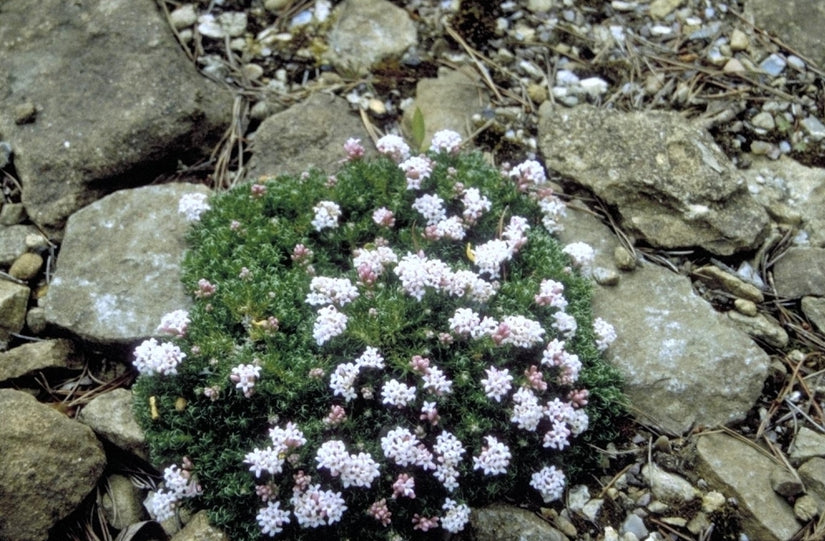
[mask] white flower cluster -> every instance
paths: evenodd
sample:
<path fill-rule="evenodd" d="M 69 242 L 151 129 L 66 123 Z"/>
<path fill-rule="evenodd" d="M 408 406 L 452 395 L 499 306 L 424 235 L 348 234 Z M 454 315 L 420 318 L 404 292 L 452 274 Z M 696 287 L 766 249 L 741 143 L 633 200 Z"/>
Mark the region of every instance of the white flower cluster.
<path fill-rule="evenodd" d="M 457 533 L 463 530 L 470 517 L 470 508 L 465 504 L 459 504 L 450 498 L 446 498 L 442 508 L 446 513 L 441 519 L 442 528 L 452 533 Z"/>
<path fill-rule="evenodd" d="M 565 477 L 562 471 L 558 470 L 554 466 L 545 467 L 539 471 L 532 474 L 530 485 L 540 493 L 545 503 L 549 503 L 562 497 L 565 484 Z"/>
<path fill-rule="evenodd" d="M 434 152 L 443 152 L 453 154 L 457 153 L 459 151 L 462 140 L 461 135 L 454 131 L 450 130 L 442 130 L 437 132 L 433 135 L 429 149 Z"/>
<path fill-rule="evenodd" d="M 261 533 L 271 537 L 283 531 L 283 526 L 290 522 L 290 511 L 280 509 L 280 502 L 275 502 L 269 501 L 266 507 L 259 509 L 256 519 L 261 529 Z"/>
<path fill-rule="evenodd" d="M 200 487 L 197 483 L 189 474 L 189 472 L 181 470 L 175 463 L 164 470 L 164 489 L 157 490 L 153 495 L 150 507 L 151 512 L 159 522 L 169 519 L 173 516 L 180 500 L 197 496 L 201 491 Z"/>
<path fill-rule="evenodd" d="M 261 367 L 254 364 L 242 364 L 232 368 L 230 376 L 230 380 L 235 383 L 236 388 L 242 391 L 245 397 L 249 397 L 253 394 L 256 381 L 260 377 Z"/>
<path fill-rule="evenodd" d="M 422 181 L 427 180 L 432 172 L 433 162 L 425 156 L 415 156 L 407 159 L 398 165 L 404 171 L 408 190 L 415 190 L 420 189 Z"/>
<path fill-rule="evenodd" d="M 390 406 L 394 406 L 400 408 L 406 406 L 415 401 L 416 397 L 416 388 L 405 384 L 393 379 L 385 382 L 381 390 L 382 403 Z"/>
<path fill-rule="evenodd" d="M 203 193 L 187 193 L 182 195 L 179 201 L 178 210 L 179 213 L 184 215 L 188 221 L 198 221 L 203 213 L 211 208 L 207 201 L 209 197 Z"/>
<path fill-rule="evenodd" d="M 351 302 L 359 296 L 358 291 L 348 278 L 335 278 L 320 276 L 311 278 L 310 289 L 305 301 L 311 305 L 321 305 L 334 304 L 340 307 L 345 305 Z"/>
<path fill-rule="evenodd" d="M 348 402 L 356 398 L 355 382 L 361 369 L 365 368 L 384 369 L 384 358 L 376 348 L 372 347 L 367 347 L 362 355 L 357 358 L 355 362 L 339 363 L 331 374 L 329 387 L 332 389 L 334 395 L 342 396 Z"/>
<path fill-rule="evenodd" d="M 144 375 L 151 375 L 155 374 L 164 375 L 172 375 L 177 374 L 177 368 L 186 356 L 177 345 L 169 343 L 158 343 L 156 339 L 151 338 L 144 341 L 134 349 L 135 358 L 133 364 L 140 373 Z"/>
<path fill-rule="evenodd" d="M 525 185 L 532 185 L 539 186 L 545 184 L 547 180 L 545 172 L 541 164 L 534 160 L 527 160 L 512 168 L 508 175 L 520 186 Z"/>
<path fill-rule="evenodd" d="M 542 214 L 542 224 L 548 232 L 555 233 L 564 229 L 560 221 L 566 214 L 566 205 L 561 199 L 551 193 L 539 199 L 538 204 Z"/>
<path fill-rule="evenodd" d="M 295 491 L 290 501 L 293 506 L 293 512 L 299 525 L 305 528 L 315 528 L 326 525 L 330 525 L 340 521 L 347 508 L 340 492 L 333 492 L 329 490 L 321 490 L 320 484 L 315 484 L 302 491 Z"/>
<path fill-rule="evenodd" d="M 562 311 L 566 309 L 568 303 L 564 295 L 564 285 L 557 281 L 550 279 L 544 279 L 540 285 L 540 291 L 535 297 L 535 302 L 540 306 L 550 306 Z"/>
<path fill-rule="evenodd" d="M 582 242 L 569 243 L 563 248 L 563 252 L 569 256 L 573 262 L 574 265 L 579 268 L 583 275 L 588 276 L 590 274 L 595 257 L 595 251 L 589 244 Z"/>
<path fill-rule="evenodd" d="M 397 163 L 399 163 L 408 158 L 410 154 L 410 148 L 402 138 L 397 135 L 389 134 L 380 138 L 376 143 L 376 147 L 379 152 L 391 158 Z"/>
<path fill-rule="evenodd" d="M 353 486 L 368 488 L 379 475 L 379 465 L 369 454 L 363 452 L 356 455 L 348 453 L 344 443 L 339 440 L 328 440 L 321 445 L 316 453 L 315 459 L 319 468 L 327 469 L 332 477 L 340 477 L 343 487 L 347 488 Z"/>
<path fill-rule="evenodd" d="M 459 475 L 458 467 L 466 450 L 459 439 L 452 434 L 446 431 L 442 431 L 437 437 L 433 450 L 435 451 L 437 464 L 435 470 L 434 475 L 450 493 L 459 487 L 458 479 Z"/>
<path fill-rule="evenodd" d="M 398 262 L 398 258 L 391 248 L 383 246 L 372 249 L 362 248 L 356 250 L 353 259 L 353 267 L 359 271 L 363 268 L 367 268 L 373 275 L 376 279 L 382 275 L 385 268 L 390 265 Z"/>
<path fill-rule="evenodd" d="M 385 457 L 392 460 L 398 465 L 403 467 L 412 465 L 420 467 L 426 470 L 436 468 L 432 454 L 418 439 L 415 435 L 406 428 L 400 427 L 396 427 L 388 432 L 385 436 L 381 438 L 381 446 Z"/>
<path fill-rule="evenodd" d="M 506 473 L 512 455 L 508 447 L 493 436 L 486 436 L 485 439 L 487 443 L 479 455 L 473 457 L 473 470 L 482 470 L 485 475 L 500 475 Z"/>
<path fill-rule="evenodd" d="M 464 190 L 462 197 L 462 202 L 464 209 L 461 216 L 469 223 L 475 223 L 483 214 L 491 208 L 491 203 L 488 198 L 482 195 L 477 188 L 472 187 Z"/>
<path fill-rule="evenodd" d="M 340 207 L 337 203 L 329 201 L 322 201 L 313 207 L 314 217 L 311 223 L 317 232 L 327 228 L 338 228 L 338 221 L 341 215 L 341 211 Z"/>
<path fill-rule="evenodd" d="M 313 336 L 318 346 L 322 345 L 331 339 L 341 334 L 345 331 L 348 320 L 347 316 L 336 309 L 334 305 L 329 305 L 318 310 L 316 319 L 313 328 Z"/>
<path fill-rule="evenodd" d="M 511 390 L 513 377 L 509 373 L 507 368 L 500 370 L 491 365 L 486 371 L 487 377 L 481 380 L 486 396 L 500 402 L 502 398 Z"/>
<path fill-rule="evenodd" d="M 190 321 L 188 311 L 181 309 L 175 310 L 162 316 L 161 322 L 155 331 L 179 337 L 185 336 Z"/>
<path fill-rule="evenodd" d="M 500 322 L 488 316 L 482 317 L 470 308 L 457 308 L 452 317 L 448 320 L 450 331 L 459 336 L 467 336 L 476 339 L 486 336 L 492 337 L 498 344 L 511 345 L 522 348 L 530 348 L 542 342 L 545 331 L 539 322 L 520 315 L 505 316 Z"/>
<path fill-rule="evenodd" d="M 596 345 L 600 352 L 603 352 L 616 340 L 617 336 L 615 329 L 612 325 L 602 318 L 598 317 L 593 322 L 593 329 L 596 335 Z"/>
<path fill-rule="evenodd" d="M 256 448 L 245 455 L 244 462 L 250 465 L 249 470 L 254 473 L 257 479 L 264 472 L 274 475 L 281 473 L 287 452 L 295 449 L 305 444 L 306 440 L 300 429 L 294 423 L 288 422 L 285 428 L 274 427 L 268 432 L 272 444 L 262 449 Z"/>
<path fill-rule="evenodd" d="M 454 272 L 443 262 L 437 259 L 429 259 L 422 253 L 415 254 L 409 253 L 395 266 L 394 271 L 401 281 L 401 285 L 405 292 L 420 301 L 423 297 L 427 288 L 431 288 L 436 292 L 446 292 L 453 296 L 462 296 L 478 302 L 485 302 L 493 296 L 497 289 L 497 284 L 485 281 L 479 276 L 471 271 L 461 270 Z"/>
<path fill-rule="evenodd" d="M 565 348 L 565 342 L 555 339 L 548 343 L 544 351 L 543 351 L 541 364 L 548 367 L 559 367 L 559 373 L 558 382 L 563 385 L 570 385 L 578 381 L 579 374 L 582 364 L 577 355 L 568 352 Z"/>
<path fill-rule="evenodd" d="M 446 218 L 446 212 L 444 208 L 444 200 L 437 195 L 431 194 L 425 194 L 415 199 L 411 207 L 419 212 L 425 218 L 428 226 L 435 225 Z"/>

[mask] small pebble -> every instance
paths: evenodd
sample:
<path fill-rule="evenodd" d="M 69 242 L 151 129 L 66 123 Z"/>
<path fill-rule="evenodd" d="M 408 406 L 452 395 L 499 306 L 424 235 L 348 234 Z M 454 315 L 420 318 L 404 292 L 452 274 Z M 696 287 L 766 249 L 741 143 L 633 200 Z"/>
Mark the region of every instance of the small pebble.
<path fill-rule="evenodd" d="M 734 308 L 740 313 L 744 315 L 752 317 L 756 316 L 758 312 L 757 305 L 753 301 L 745 299 L 737 298 L 734 302 Z"/>
<path fill-rule="evenodd" d="M 632 253 L 623 246 L 617 246 L 614 250 L 614 255 L 613 253 L 614 260 L 618 268 L 623 271 L 632 271 L 636 265 L 636 260 Z"/>
<path fill-rule="evenodd" d="M 10 161 L 13 149 L 10 143 L 6 141 L 0 141 L 0 169 L 4 168 Z"/>
<path fill-rule="evenodd" d="M 769 131 L 775 129 L 775 122 L 773 117 L 770 113 L 766 112 L 760 112 L 751 119 L 751 122 L 755 127 L 764 129 Z"/>
<path fill-rule="evenodd" d="M 271 12 L 277 12 L 289 5 L 291 2 L 291 0 L 265 0 L 264 5 L 265 9 Z"/>
<path fill-rule="evenodd" d="M 20 125 L 34 122 L 37 114 L 36 107 L 32 102 L 27 101 L 14 107 L 14 118 L 15 124 Z"/>
<path fill-rule="evenodd" d="M 785 68 L 787 63 L 786 60 L 777 54 L 773 53 L 760 63 L 759 68 L 769 75 L 775 77 L 781 74 Z"/>
<path fill-rule="evenodd" d="M 806 71 L 806 64 L 802 59 L 795 55 L 789 55 L 787 58 L 787 62 L 789 66 L 790 66 L 798 71 Z"/>
<path fill-rule="evenodd" d="M 41 307 L 31 307 L 26 314 L 26 323 L 31 333 L 35 335 L 39 335 L 45 331 L 47 325 L 45 308 Z"/>
<path fill-rule="evenodd" d="M 548 93 L 546 85 L 534 83 L 528 84 L 527 91 L 528 97 L 537 105 L 544 103 L 548 98 Z"/>
<path fill-rule="evenodd" d="M 796 517 L 805 524 L 815 518 L 819 513 L 819 506 L 817 500 L 810 495 L 807 494 L 802 496 L 795 501 L 793 510 Z"/>
<path fill-rule="evenodd" d="M 244 77 L 250 81 L 255 81 L 261 78 L 264 72 L 263 68 L 257 64 L 250 63 L 243 66 L 241 69 Z"/>
<path fill-rule="evenodd" d="M 731 58 L 723 67 L 723 72 L 728 73 L 743 73 L 746 71 L 744 66 L 739 60 L 735 58 Z"/>
<path fill-rule="evenodd" d="M 742 31 L 738 29 L 734 29 L 730 37 L 730 48 L 734 51 L 741 51 L 746 50 L 749 46 L 749 40 L 746 34 Z"/>
<path fill-rule="evenodd" d="M 26 215 L 24 205 L 21 203 L 5 203 L 0 210 L 0 225 L 7 226 L 19 224 L 25 219 Z"/>
<path fill-rule="evenodd" d="M 593 279 L 599 284 L 605 286 L 614 286 L 619 283 L 620 277 L 618 273 L 614 270 L 602 267 L 595 267 L 592 272 Z"/>
<path fill-rule="evenodd" d="M 803 128 L 814 141 L 819 141 L 825 138 L 825 126 L 817 117 L 810 116 L 800 121 Z"/>
<path fill-rule="evenodd" d="M 40 271 L 44 262 L 42 257 L 36 253 L 27 252 L 18 257 L 12 264 L 9 270 L 9 275 L 20 280 L 27 281 L 33 279 Z"/>
<path fill-rule="evenodd" d="M 771 149 L 772 145 L 771 143 L 763 141 L 753 141 L 751 144 L 751 153 L 755 155 L 764 155 L 768 154 Z"/>
<path fill-rule="evenodd" d="M 185 4 L 173 10 L 169 15 L 170 21 L 175 29 L 181 29 L 192 26 L 197 22 L 198 16 L 194 4 Z"/>
<path fill-rule="evenodd" d="M 643 539 L 647 537 L 649 533 L 641 517 L 640 516 L 630 513 L 622 524 L 620 531 L 623 535 L 631 532 L 637 539 Z"/>

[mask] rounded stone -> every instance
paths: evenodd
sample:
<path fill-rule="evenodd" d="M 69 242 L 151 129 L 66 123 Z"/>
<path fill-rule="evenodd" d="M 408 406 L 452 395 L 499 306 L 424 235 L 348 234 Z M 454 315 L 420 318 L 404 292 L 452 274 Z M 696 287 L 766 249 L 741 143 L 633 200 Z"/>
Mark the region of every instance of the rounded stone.
<path fill-rule="evenodd" d="M 40 271 L 43 265 L 43 258 L 38 254 L 27 252 L 18 257 L 12 264 L 9 273 L 12 277 L 26 281 L 33 279 Z"/>
<path fill-rule="evenodd" d="M 619 269 L 625 271 L 630 271 L 634 269 L 636 265 L 636 260 L 632 253 L 623 246 L 617 246 L 614 250 L 614 261 Z"/>

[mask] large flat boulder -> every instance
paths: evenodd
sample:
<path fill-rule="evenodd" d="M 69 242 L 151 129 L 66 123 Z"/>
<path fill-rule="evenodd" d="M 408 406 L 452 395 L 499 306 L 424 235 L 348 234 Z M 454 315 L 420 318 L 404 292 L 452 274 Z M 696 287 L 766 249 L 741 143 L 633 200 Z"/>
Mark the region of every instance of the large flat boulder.
<path fill-rule="evenodd" d="M 177 43 L 154 0 L 92 0 L 81 2 L 44 0 L 35 7 L 27 0 L 6 0 L 0 3 L 0 41 L 3 51 L 3 68 L 0 74 L 0 134 L 13 145 L 15 166 L 22 184 L 22 197 L 29 217 L 56 238 L 69 214 L 115 189 L 147 183 L 155 177 L 161 167 L 173 167 L 180 161 L 203 153 L 221 136 L 231 116 L 231 100 L 226 90 L 202 77 Z M 35 113 L 21 117 L 15 112 L 28 105 Z"/>
<path fill-rule="evenodd" d="M 606 351 L 605 358 L 619 369 L 625 381 L 624 389 L 638 420 L 670 434 L 683 434 L 697 426 L 717 426 L 743 420 L 758 398 L 768 373 L 769 357 L 749 336 L 735 327 L 724 314 L 720 313 L 693 291 L 689 278 L 649 263 L 639 263 L 634 271 L 621 273 L 618 283 L 613 286 L 593 285 L 593 314 L 613 324 L 618 338 Z M 588 213 L 569 209 L 563 222 L 564 229 L 557 235 L 563 244 L 580 241 L 590 244 L 595 249 L 595 266 L 616 270 L 613 256 L 617 241 L 611 231 L 597 219 Z"/>
<path fill-rule="evenodd" d="M 207 193 L 205 186 L 186 184 L 168 184 L 143 187 L 115 192 L 73 214 L 68 220 L 65 236 L 57 262 L 57 269 L 48 290 L 45 307 L 48 322 L 95 343 L 129 343 L 153 335 L 163 315 L 174 310 L 188 307 L 191 301 L 180 281 L 180 265 L 185 246 L 185 236 L 190 224 L 177 210 L 181 195 L 194 192 Z"/>
<path fill-rule="evenodd" d="M 654 246 L 665 248 L 700 247 L 720 256 L 757 248 L 767 231 L 768 216 L 764 208 L 753 199 L 742 176 L 705 130 L 695 127 L 677 113 L 661 112 L 640 112 L 622 113 L 583 105 L 570 109 L 545 104 L 540 108 L 539 145 L 547 166 L 590 190 L 618 211 L 622 225 Z"/>

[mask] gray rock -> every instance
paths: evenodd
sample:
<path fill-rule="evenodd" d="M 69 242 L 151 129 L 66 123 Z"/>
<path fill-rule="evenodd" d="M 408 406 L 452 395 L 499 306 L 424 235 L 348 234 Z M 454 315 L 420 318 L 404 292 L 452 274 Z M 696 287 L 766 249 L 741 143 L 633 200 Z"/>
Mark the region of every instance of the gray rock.
<path fill-rule="evenodd" d="M 641 235 L 653 245 L 665 248 L 699 246 L 715 254 L 726 255 L 757 247 L 764 236 L 768 222 L 767 213 L 752 198 L 742 177 L 706 131 L 692 126 L 680 114 L 659 112 L 618 113 L 588 106 L 562 110 L 546 103 L 540 108 L 539 145 L 548 166 L 591 190 L 606 202 L 617 207 L 623 226 Z"/>
<path fill-rule="evenodd" d="M 619 336 L 606 353 L 606 358 L 622 372 L 626 382 L 625 391 L 644 422 L 652 423 L 668 432 L 681 435 L 696 424 L 711 426 L 742 420 L 761 393 L 769 362 L 768 356 L 745 335 L 736 329 L 720 314 L 692 291 L 690 280 L 646 263 L 624 277 L 616 287 L 596 288 L 593 300 L 594 314 L 610 321 Z"/>
<path fill-rule="evenodd" d="M 36 253 L 26 252 L 19 257 L 14 261 L 9 269 L 9 275 L 19 280 L 28 281 L 36 277 L 39 273 L 44 263 L 43 257 Z"/>
<path fill-rule="evenodd" d="M 106 477 L 105 490 L 101 498 L 101 507 L 108 523 L 113 527 L 120 530 L 140 521 L 144 518 L 145 514 L 142 504 L 142 497 L 141 490 L 133 484 L 129 478 L 122 475 L 115 474 Z"/>
<path fill-rule="evenodd" d="M 785 42 L 794 44 L 794 48 L 820 65 L 825 64 L 825 48 L 822 36 L 821 21 L 825 19 L 825 4 L 814 0 L 787 0 L 780 2 L 773 0 L 749 0 L 745 5 L 746 14 L 753 17 L 753 21 L 757 28 L 763 29 L 777 36 Z"/>
<path fill-rule="evenodd" d="M 0 538 L 18 541 L 41 541 L 49 537 L 49 529 L 76 508 L 95 487 L 105 465 L 106 459 L 103 449 L 91 430 L 22 392 L 3 388 L 0 392 L 0 411 L 4 411 L 4 419 L 0 426 L 0 507 L 3 511 L 0 523 Z"/>
<path fill-rule="evenodd" d="M 825 206 L 825 169 L 805 166 L 785 155 L 774 161 L 764 158 L 754 158 L 752 167 L 742 172 L 755 199 L 766 208 L 773 216 L 794 216 L 794 220 L 784 219 L 785 223 L 798 223 L 800 228 L 808 234 L 810 245 L 817 247 L 825 247 L 825 215 L 822 211 Z"/>
<path fill-rule="evenodd" d="M 784 348 L 789 343 L 789 337 L 786 331 L 776 322 L 761 314 L 757 314 L 753 316 L 746 315 L 737 311 L 728 311 L 727 316 L 738 328 L 752 337 L 763 341 L 777 348 Z"/>
<path fill-rule="evenodd" d="M 26 236 L 39 233 L 36 227 L 25 225 L 12 225 L 5 227 L 0 227 L 0 266 L 7 267 L 11 265 L 19 256 L 26 252 Z"/>
<path fill-rule="evenodd" d="M 649 533 L 642 518 L 635 514 L 630 513 L 621 525 L 620 532 L 623 535 L 630 533 L 634 535 L 638 539 L 643 539 L 647 537 Z"/>
<path fill-rule="evenodd" d="M 754 127 L 759 128 L 766 130 L 773 130 L 775 127 L 775 122 L 773 116 L 768 112 L 763 111 L 755 115 L 751 120 Z"/>
<path fill-rule="evenodd" d="M 72 215 L 68 222 L 55 273 L 45 299 L 47 321 L 96 343 L 128 343 L 153 335 L 163 315 L 174 310 L 187 308 L 191 302 L 180 281 L 180 263 L 189 224 L 178 211 L 178 202 L 183 193 L 208 193 L 204 186 L 187 184 L 167 184 L 120 191 L 109 195 Z"/>
<path fill-rule="evenodd" d="M 825 501 L 825 458 L 816 457 L 808 460 L 798 468 L 798 472 L 809 494 L 813 495 L 817 499 L 821 507 Z"/>
<path fill-rule="evenodd" d="M 819 141 L 825 138 L 825 125 L 817 117 L 809 116 L 802 120 L 800 123 L 803 128 L 814 141 Z"/>
<path fill-rule="evenodd" d="M 763 383 L 768 374 L 769 358 L 751 339 L 694 293 L 689 279 L 645 262 L 633 272 L 623 274 L 618 286 L 594 287 L 593 313 L 611 323 L 619 336 L 606 352 L 606 359 L 620 370 L 625 380 L 625 392 L 641 420 L 670 433 L 682 434 L 697 424 L 712 426 L 742 420 L 760 395 Z M 577 241 L 589 243 L 595 250 L 594 265 L 611 268 L 614 264 L 613 254 L 618 243 L 610 230 L 590 214 L 570 209 L 561 223 L 565 227 L 557 236 L 562 244 Z"/>
<path fill-rule="evenodd" d="M 804 492 L 804 487 L 800 479 L 796 473 L 788 470 L 784 465 L 777 465 L 771 470 L 770 480 L 771 486 L 774 491 L 784 497 L 788 498 L 795 497 Z"/>
<path fill-rule="evenodd" d="M 20 203 L 4 203 L 0 212 L 0 225 L 7 226 L 20 224 L 25 218 L 25 207 Z"/>
<path fill-rule="evenodd" d="M 780 75 L 785 68 L 787 64 L 786 60 L 780 55 L 772 53 L 759 64 L 761 70 L 772 77 L 776 77 Z"/>
<path fill-rule="evenodd" d="M 794 514 L 799 520 L 806 523 L 814 519 L 821 511 L 821 506 L 817 500 L 817 499 L 809 495 L 803 495 L 794 502 Z"/>
<path fill-rule="evenodd" d="M 0 78 L 0 112 L 26 99 L 38 104 L 36 122 L 17 126 L 10 114 L 0 114 L 0 132 L 15 145 L 15 165 L 22 184 L 22 198 L 31 219 L 56 238 L 68 215 L 109 191 L 153 180 L 161 166 L 207 154 L 230 122 L 231 100 L 228 91 L 202 77 L 180 48 L 159 8 L 153 0 L 92 0 L 80 3 L 67 3 L 60 0 L 43 0 L 34 11 L 27 0 L 6 0 L 0 20 L 0 43 L 4 43 L 4 72 L 14 76 Z"/>
<path fill-rule="evenodd" d="M 475 532 L 477 541 L 567 541 L 567 537 L 548 523 L 532 513 L 516 507 L 500 504 L 496 504 L 473 510 L 471 516 L 471 524 Z"/>
<path fill-rule="evenodd" d="M 386 58 L 399 56 L 418 41 L 416 27 L 405 10 L 400 8 L 385 0 L 345 0 L 336 8 L 335 21 L 327 37 L 329 46 L 327 59 L 341 71 L 354 69 L 360 73 L 364 73 L 375 63 Z"/>
<path fill-rule="evenodd" d="M 345 157 L 343 146 L 346 140 L 351 137 L 360 138 L 368 156 L 376 154 L 370 138 L 357 114 L 353 113 L 345 99 L 331 95 L 318 93 L 311 96 L 304 102 L 295 105 L 286 110 L 271 116 L 262 122 L 256 133 L 247 178 L 253 179 L 261 177 L 288 174 L 299 174 L 314 166 L 331 174 L 340 167 L 340 161 Z"/>
<path fill-rule="evenodd" d="M 193 516 L 186 526 L 171 537 L 169 541 L 229 541 L 229 537 L 225 533 L 211 525 L 209 523 L 206 511 L 200 511 Z"/>
<path fill-rule="evenodd" d="M 14 348 L 8 351 L 0 353 L 0 381 L 15 378 L 41 370 L 51 368 L 75 369 L 80 370 L 83 366 L 82 359 L 76 350 L 73 342 L 66 339 L 55 339 L 28 343 Z"/>
<path fill-rule="evenodd" d="M 405 110 L 403 120 L 403 127 L 408 136 L 412 133 L 412 119 L 416 109 L 420 110 L 424 119 L 425 135 L 422 143 L 425 148 L 429 147 L 433 134 L 440 130 L 449 129 L 457 132 L 466 138 L 472 131 L 471 119 L 473 115 L 482 111 L 489 103 L 488 93 L 482 87 L 478 74 L 473 70 L 465 68 L 457 70 L 442 70 L 436 79 L 420 79 L 416 86 L 416 97 L 413 105 Z"/>
<path fill-rule="evenodd" d="M 184 4 L 171 11 L 169 18 L 173 26 L 178 30 L 194 25 L 197 21 L 198 15 L 195 6 L 192 4 Z"/>
<path fill-rule="evenodd" d="M 0 330 L 7 332 L 17 333 L 21 331 L 25 322 L 27 304 L 29 299 L 30 291 L 28 287 L 12 282 L 0 279 Z"/>
<path fill-rule="evenodd" d="M 825 435 L 803 426 L 798 431 L 793 440 L 789 449 L 789 458 L 801 460 L 816 457 L 825 457 Z"/>
<path fill-rule="evenodd" d="M 738 297 L 758 303 L 763 301 L 764 297 L 761 291 L 755 286 L 713 265 L 706 265 L 698 269 L 694 272 L 694 276 L 712 287 L 719 287 Z"/>
<path fill-rule="evenodd" d="M 794 299 L 809 295 L 818 296 L 825 296 L 825 248 L 792 247 L 783 253 L 773 266 L 773 272 L 776 290 L 779 296 Z"/>
<path fill-rule="evenodd" d="M 697 495 L 696 489 L 686 480 L 680 476 L 663 470 L 656 465 L 646 464 L 642 469 L 642 475 L 647 481 L 653 494 L 658 500 L 675 505 L 683 504 L 691 501 L 695 499 Z"/>
<path fill-rule="evenodd" d="M 816 297 L 803 297 L 801 303 L 802 310 L 805 315 L 814 325 L 821 332 L 825 332 L 825 299 Z"/>
<path fill-rule="evenodd" d="M 749 538 L 764 541 L 788 541 L 800 529 L 800 525 L 796 520 L 792 509 L 787 502 L 773 491 L 770 484 L 770 475 L 775 465 L 772 459 L 737 439 L 722 433 L 710 433 L 701 436 L 697 444 L 697 469 L 710 485 L 718 490 L 736 498 L 742 515 L 742 526 Z"/>
<path fill-rule="evenodd" d="M 91 400 L 80 412 L 78 416 L 78 421 L 92 428 L 98 435 L 111 443 L 144 459 L 148 459 L 148 449 L 144 434 L 133 414 L 133 400 L 131 391 L 120 388 L 100 395 Z"/>

